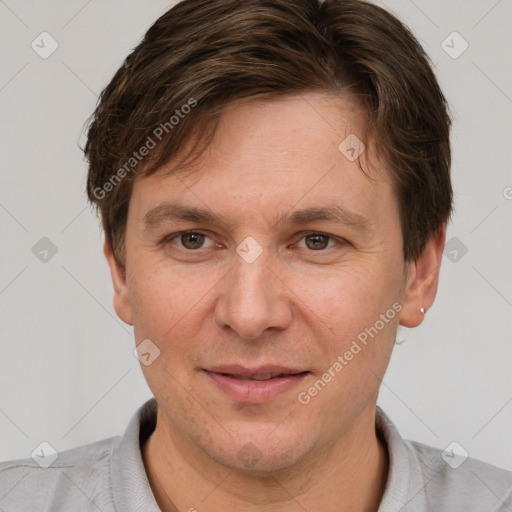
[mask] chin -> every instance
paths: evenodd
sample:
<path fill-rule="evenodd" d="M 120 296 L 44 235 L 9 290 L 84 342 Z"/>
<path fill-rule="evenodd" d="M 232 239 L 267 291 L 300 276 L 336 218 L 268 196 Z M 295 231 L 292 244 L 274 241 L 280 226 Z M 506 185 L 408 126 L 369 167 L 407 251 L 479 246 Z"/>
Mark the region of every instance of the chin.
<path fill-rule="evenodd" d="M 289 469 L 300 463 L 309 451 L 308 446 L 312 449 L 314 443 L 308 443 L 304 436 L 299 439 L 297 435 L 287 432 L 285 428 L 278 434 L 274 424 L 269 428 L 263 428 L 253 425 L 251 429 L 244 432 L 239 431 L 237 435 L 230 436 L 225 434 L 215 443 L 204 443 L 202 449 L 209 457 L 222 466 L 235 471 L 263 477 Z"/>

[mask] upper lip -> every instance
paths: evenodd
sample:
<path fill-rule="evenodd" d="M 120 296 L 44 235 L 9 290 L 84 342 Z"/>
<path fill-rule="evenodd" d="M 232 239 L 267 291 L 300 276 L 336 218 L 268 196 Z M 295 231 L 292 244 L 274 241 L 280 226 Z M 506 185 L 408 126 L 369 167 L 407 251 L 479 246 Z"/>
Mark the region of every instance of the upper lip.
<path fill-rule="evenodd" d="M 297 374 L 305 372 L 305 370 L 276 365 L 264 365 L 253 368 L 249 368 L 239 365 L 218 365 L 207 369 L 209 372 L 233 375 L 244 377 L 252 377 L 271 374 L 271 375 L 290 374 Z"/>

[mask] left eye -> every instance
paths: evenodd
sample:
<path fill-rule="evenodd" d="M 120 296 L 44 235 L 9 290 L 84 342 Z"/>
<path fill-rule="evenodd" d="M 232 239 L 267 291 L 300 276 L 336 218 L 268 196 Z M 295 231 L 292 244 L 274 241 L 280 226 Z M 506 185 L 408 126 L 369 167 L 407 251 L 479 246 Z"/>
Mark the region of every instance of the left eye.
<path fill-rule="evenodd" d="M 301 240 L 305 240 L 306 249 L 307 248 L 315 251 L 322 250 L 329 248 L 329 242 L 334 242 L 333 238 L 328 235 L 320 233 L 310 233 L 305 235 Z"/>

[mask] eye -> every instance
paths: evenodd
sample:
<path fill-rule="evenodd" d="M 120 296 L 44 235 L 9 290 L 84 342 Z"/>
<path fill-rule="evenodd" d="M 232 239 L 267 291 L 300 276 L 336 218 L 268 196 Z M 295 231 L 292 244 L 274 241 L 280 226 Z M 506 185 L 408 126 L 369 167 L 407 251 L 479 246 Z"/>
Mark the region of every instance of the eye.
<path fill-rule="evenodd" d="M 303 233 L 304 237 L 300 241 L 305 240 L 305 244 L 306 248 L 315 251 L 322 251 L 333 246 L 329 246 L 329 242 L 338 243 L 332 236 L 326 234 L 320 233 L 313 233 L 309 232 L 307 233 Z"/>
<path fill-rule="evenodd" d="M 189 231 L 185 232 L 178 233 L 171 235 L 164 240 L 165 243 L 172 242 L 177 238 L 182 245 L 177 245 L 187 250 L 195 250 L 203 248 L 203 246 L 205 239 L 209 238 L 206 234 L 199 232 L 193 231 Z"/>
<path fill-rule="evenodd" d="M 188 231 L 171 234 L 163 239 L 162 244 L 174 243 L 183 249 L 190 251 L 194 251 L 205 248 L 209 248 L 204 244 L 207 239 L 211 240 L 209 236 L 199 231 Z M 299 242 L 304 241 L 305 245 L 300 245 L 298 246 L 313 251 L 322 251 L 331 248 L 335 245 L 339 245 L 343 241 L 339 241 L 332 236 L 323 233 L 313 232 L 301 233 L 302 237 Z M 214 244 L 213 240 L 209 247 L 211 248 Z M 180 243 L 175 243 L 176 239 Z"/>

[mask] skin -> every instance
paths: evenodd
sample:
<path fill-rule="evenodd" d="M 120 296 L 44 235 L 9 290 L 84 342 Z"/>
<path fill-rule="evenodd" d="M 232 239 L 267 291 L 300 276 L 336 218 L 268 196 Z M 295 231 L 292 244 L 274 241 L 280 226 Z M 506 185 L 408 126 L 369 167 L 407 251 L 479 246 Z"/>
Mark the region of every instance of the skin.
<path fill-rule="evenodd" d="M 379 387 L 391 355 L 398 326 L 417 327 L 435 298 L 445 234 L 444 228 L 431 238 L 418 261 L 404 264 L 398 207 L 389 174 L 369 143 L 361 159 L 366 175 L 337 149 L 349 133 L 364 139 L 366 115 L 349 99 L 312 92 L 271 101 L 259 99 L 234 108 L 224 115 L 211 146 L 186 174 L 172 175 L 172 162 L 150 177 L 139 178 L 134 184 L 126 227 L 126 277 L 116 263 L 108 243 L 104 246 L 114 285 L 114 306 L 120 318 L 134 327 L 137 344 L 147 338 L 160 348 L 160 356 L 149 366 L 140 365 L 159 406 L 156 430 L 143 447 L 143 459 L 156 500 L 163 511 L 180 510 L 237 511 L 377 511 L 384 491 L 389 466 L 388 453 L 375 432 L 375 410 Z M 298 386 L 263 404 L 241 404 L 219 389 L 201 369 L 220 364 L 239 364 L 252 367 L 270 363 L 311 371 Z M 298 402 L 297 394 L 313 385 L 361 333 L 397 302 L 403 308 L 306 406 Z M 321 207 L 334 203 L 365 218 L 368 228 L 321 220 L 305 225 L 275 224 L 279 215 L 310 206 Z M 205 208 L 221 217 L 222 223 L 208 224 L 168 220 L 146 229 L 143 218 L 150 209 L 169 201 Z M 237 254 L 236 248 L 249 235 L 257 241 L 263 252 L 250 264 Z M 236 455 L 248 442 L 255 446 L 260 458 L 249 468 Z M 183 230 L 196 230 L 207 235 L 198 250 L 188 237 L 162 239 Z M 333 238 L 314 239 L 317 232 Z"/>

